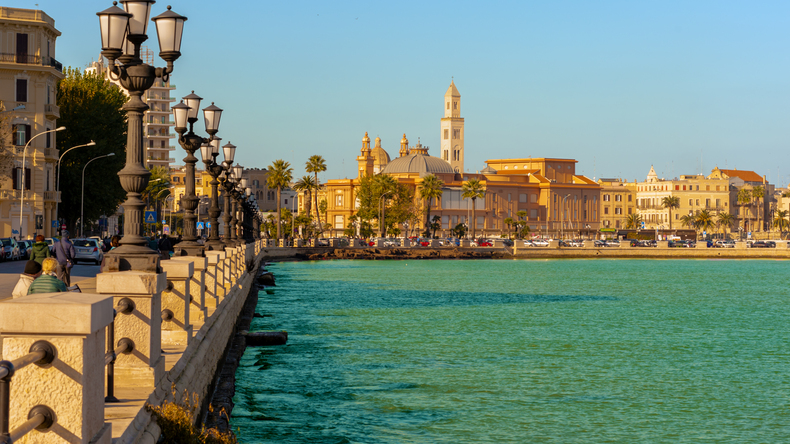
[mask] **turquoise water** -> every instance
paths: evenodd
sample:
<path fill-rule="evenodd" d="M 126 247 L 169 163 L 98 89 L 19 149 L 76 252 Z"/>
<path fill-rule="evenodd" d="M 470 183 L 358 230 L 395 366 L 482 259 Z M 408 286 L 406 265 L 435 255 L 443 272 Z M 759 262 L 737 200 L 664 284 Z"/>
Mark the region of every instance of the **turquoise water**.
<path fill-rule="evenodd" d="M 727 443 L 777 443 L 790 441 L 790 331 L 788 327 L 788 261 L 657 260 L 583 260 L 475 261 L 329 261 L 274 264 L 268 268 L 276 274 L 278 285 L 273 294 L 261 294 L 253 330 L 288 330 L 290 339 L 286 347 L 248 348 L 237 373 L 237 391 L 231 424 L 243 443 Z"/>

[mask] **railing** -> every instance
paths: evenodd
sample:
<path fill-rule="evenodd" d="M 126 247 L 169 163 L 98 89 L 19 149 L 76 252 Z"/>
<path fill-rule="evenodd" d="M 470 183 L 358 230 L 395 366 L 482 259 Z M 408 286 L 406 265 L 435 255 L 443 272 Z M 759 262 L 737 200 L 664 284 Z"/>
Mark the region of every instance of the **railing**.
<path fill-rule="evenodd" d="M 0 190 L 0 200 L 17 200 L 21 199 L 21 191 L 19 190 Z"/>
<path fill-rule="evenodd" d="M 107 342 L 108 350 L 105 356 L 105 365 L 107 368 L 107 395 L 104 402 L 120 402 L 114 395 L 114 364 L 119 354 L 129 354 L 134 350 L 135 346 L 134 342 L 128 338 L 121 338 L 114 349 L 115 337 L 115 319 L 118 313 L 128 315 L 132 313 L 136 307 L 134 301 L 128 298 L 122 298 L 113 310 L 113 321 L 107 328 Z"/>
<path fill-rule="evenodd" d="M 4 53 L 0 53 L 0 62 L 9 63 L 13 63 L 46 66 L 50 66 L 62 73 L 62 64 L 52 57 L 43 57 L 35 55 L 26 54 Z"/>
<path fill-rule="evenodd" d="M 60 202 L 60 192 L 58 191 L 44 191 L 43 194 L 43 199 L 46 201 L 56 201 Z"/>
<path fill-rule="evenodd" d="M 45 114 L 49 116 L 51 116 L 60 117 L 59 110 L 59 106 L 58 106 L 54 104 L 45 104 Z"/>
<path fill-rule="evenodd" d="M 56 421 L 55 413 L 47 406 L 39 405 L 32 408 L 28 414 L 28 420 L 12 431 L 9 431 L 10 423 L 10 383 L 15 372 L 31 364 L 42 366 L 50 364 L 55 359 L 56 349 L 52 344 L 46 341 L 41 340 L 34 343 L 29 349 L 29 353 L 13 361 L 0 361 L 0 444 L 10 444 L 17 441 L 34 429 L 43 431 L 50 428 Z"/>

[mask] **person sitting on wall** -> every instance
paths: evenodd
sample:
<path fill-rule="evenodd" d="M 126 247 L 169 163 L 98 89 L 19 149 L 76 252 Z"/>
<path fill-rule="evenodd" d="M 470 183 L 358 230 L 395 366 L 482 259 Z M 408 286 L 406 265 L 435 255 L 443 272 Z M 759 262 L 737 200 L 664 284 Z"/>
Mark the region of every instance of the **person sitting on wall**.
<path fill-rule="evenodd" d="M 24 273 L 22 273 L 12 293 L 12 298 L 18 298 L 28 294 L 28 290 L 32 282 L 42 274 L 42 265 L 33 260 L 28 260 L 25 266 Z"/>
<path fill-rule="evenodd" d="M 43 260 L 42 269 L 42 274 L 30 284 L 27 294 L 59 292 L 66 292 L 68 290 L 64 282 L 57 278 L 58 261 L 53 258 L 47 258 Z"/>

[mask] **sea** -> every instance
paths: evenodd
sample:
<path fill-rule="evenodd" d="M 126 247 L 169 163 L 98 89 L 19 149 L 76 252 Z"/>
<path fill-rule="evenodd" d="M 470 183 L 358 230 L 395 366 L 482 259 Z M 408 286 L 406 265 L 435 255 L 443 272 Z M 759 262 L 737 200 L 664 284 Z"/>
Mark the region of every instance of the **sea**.
<path fill-rule="evenodd" d="M 239 367 L 231 425 L 241 443 L 790 443 L 790 262 L 778 260 L 557 260 L 489 260 L 317 261 L 275 263 L 266 267 L 276 275 L 277 286 L 261 293 L 251 331 L 287 330 L 287 346 L 247 348 Z"/>

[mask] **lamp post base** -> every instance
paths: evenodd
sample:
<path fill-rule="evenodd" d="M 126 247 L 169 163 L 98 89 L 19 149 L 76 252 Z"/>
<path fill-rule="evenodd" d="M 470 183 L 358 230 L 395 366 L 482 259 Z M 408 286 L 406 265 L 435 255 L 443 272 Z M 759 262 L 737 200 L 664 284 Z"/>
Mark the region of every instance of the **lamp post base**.
<path fill-rule="evenodd" d="M 174 251 L 174 256 L 190 256 L 205 257 L 205 253 L 206 247 L 197 243 L 193 241 L 182 241 L 175 246 Z"/>
<path fill-rule="evenodd" d="M 113 251 L 106 254 L 101 270 L 101 272 L 135 271 L 153 273 L 162 273 L 159 261 L 159 255 L 155 253 L 131 253 L 117 252 Z"/>
<path fill-rule="evenodd" d="M 206 249 L 210 251 L 224 251 L 225 249 L 225 244 L 222 242 L 218 240 L 209 240 L 206 244 Z"/>

